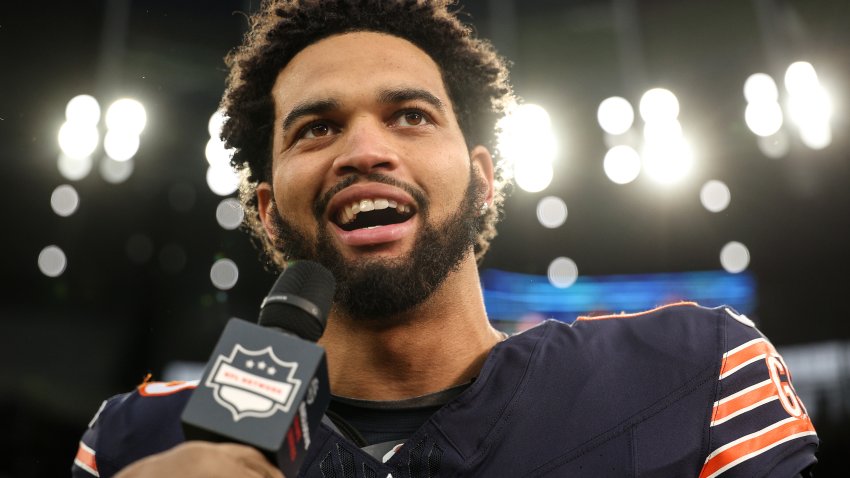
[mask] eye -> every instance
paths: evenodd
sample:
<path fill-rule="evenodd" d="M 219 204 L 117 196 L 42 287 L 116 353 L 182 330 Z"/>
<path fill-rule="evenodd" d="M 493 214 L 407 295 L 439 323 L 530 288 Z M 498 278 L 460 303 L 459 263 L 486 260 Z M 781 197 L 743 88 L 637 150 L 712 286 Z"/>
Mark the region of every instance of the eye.
<path fill-rule="evenodd" d="M 429 117 L 423 112 L 416 110 L 409 110 L 400 113 L 397 120 L 399 126 L 408 127 L 418 126 L 431 123 Z"/>
<path fill-rule="evenodd" d="M 334 134 L 338 132 L 337 128 L 325 122 L 315 122 L 305 126 L 305 127 L 301 129 L 298 135 L 299 138 L 310 139 L 318 138 Z"/>

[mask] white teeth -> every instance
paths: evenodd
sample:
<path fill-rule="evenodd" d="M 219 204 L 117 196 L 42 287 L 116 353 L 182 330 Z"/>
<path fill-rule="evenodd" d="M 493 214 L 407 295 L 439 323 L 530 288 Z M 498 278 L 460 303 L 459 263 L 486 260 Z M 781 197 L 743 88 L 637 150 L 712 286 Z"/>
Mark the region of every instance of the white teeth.
<path fill-rule="evenodd" d="M 389 208 L 394 208 L 399 214 L 409 214 L 412 210 L 410 205 L 400 204 L 397 201 L 381 198 L 375 199 L 364 199 L 353 203 L 342 208 L 338 214 L 338 219 L 341 224 L 346 224 L 352 222 L 356 217 L 359 212 L 366 212 L 376 210 L 381 210 Z"/>

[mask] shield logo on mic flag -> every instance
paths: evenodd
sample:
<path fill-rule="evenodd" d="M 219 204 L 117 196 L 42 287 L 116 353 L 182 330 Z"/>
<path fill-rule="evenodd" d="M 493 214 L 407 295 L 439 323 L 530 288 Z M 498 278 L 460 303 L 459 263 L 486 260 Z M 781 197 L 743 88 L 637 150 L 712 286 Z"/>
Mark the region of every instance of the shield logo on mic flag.
<path fill-rule="evenodd" d="M 258 350 L 249 350 L 236 343 L 229 356 L 219 355 L 205 383 L 206 386 L 213 389 L 213 396 L 217 403 L 230 411 L 235 422 L 246 417 L 269 417 L 278 411 L 289 412 L 302 381 L 294 377 L 298 366 L 297 362 L 286 362 L 275 356 L 271 346 Z"/>

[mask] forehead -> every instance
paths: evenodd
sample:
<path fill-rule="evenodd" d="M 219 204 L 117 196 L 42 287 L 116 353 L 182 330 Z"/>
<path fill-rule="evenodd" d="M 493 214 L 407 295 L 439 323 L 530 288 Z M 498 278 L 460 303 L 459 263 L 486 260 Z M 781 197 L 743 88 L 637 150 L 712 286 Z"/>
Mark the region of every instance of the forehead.
<path fill-rule="evenodd" d="M 425 89 L 439 98 L 446 104 L 450 104 L 439 67 L 427 53 L 407 40 L 387 34 L 372 32 L 353 32 L 328 37 L 308 46 L 298 53 L 279 73 L 273 88 L 273 93 L 277 107 L 284 110 L 303 101 L 331 97 L 344 99 L 359 95 L 370 95 L 374 91 L 387 88 L 412 87 Z"/>

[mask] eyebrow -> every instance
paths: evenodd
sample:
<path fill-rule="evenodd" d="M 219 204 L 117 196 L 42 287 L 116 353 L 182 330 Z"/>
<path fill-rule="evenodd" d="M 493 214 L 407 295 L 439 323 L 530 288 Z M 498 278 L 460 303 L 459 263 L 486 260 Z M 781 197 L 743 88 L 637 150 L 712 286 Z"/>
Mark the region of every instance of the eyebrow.
<path fill-rule="evenodd" d="M 413 88 L 399 88 L 395 89 L 386 89 L 381 91 L 378 95 L 379 102 L 386 104 L 394 104 L 414 100 L 420 100 L 425 102 L 438 109 L 440 113 L 444 113 L 445 109 L 443 102 L 433 94 L 423 89 Z"/>
<path fill-rule="evenodd" d="M 441 113 L 445 113 L 445 108 L 443 102 L 437 97 L 431 93 L 423 89 L 413 88 L 396 88 L 394 89 L 385 89 L 380 91 L 377 96 L 379 102 L 385 104 L 397 104 L 407 101 L 418 100 L 426 102 L 435 108 Z M 285 116 L 282 126 L 283 131 L 287 131 L 295 123 L 302 117 L 313 115 L 321 115 L 337 109 L 341 108 L 341 104 L 338 100 L 331 98 L 303 102 L 298 104 Z"/>

